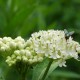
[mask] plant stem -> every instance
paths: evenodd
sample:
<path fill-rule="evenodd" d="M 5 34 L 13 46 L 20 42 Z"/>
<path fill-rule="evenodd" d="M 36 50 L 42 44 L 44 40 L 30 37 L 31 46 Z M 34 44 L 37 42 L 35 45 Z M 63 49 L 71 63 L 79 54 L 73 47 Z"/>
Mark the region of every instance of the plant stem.
<path fill-rule="evenodd" d="M 28 64 L 27 67 L 25 64 L 25 66 L 22 73 L 21 74 L 21 80 L 25 80 L 26 78 L 26 74 L 29 68 Z"/>
<path fill-rule="evenodd" d="M 25 80 L 25 74 L 21 74 L 21 76 L 20 80 Z"/>
<path fill-rule="evenodd" d="M 29 65 L 26 64 L 22 62 L 18 62 L 14 67 L 16 68 L 20 76 L 20 80 L 25 80 L 26 79 L 26 75 L 29 68 Z"/>
<path fill-rule="evenodd" d="M 51 58 L 50 61 L 48 65 L 44 74 L 42 78 L 42 80 L 45 80 L 46 77 L 51 65 L 53 61 Z"/>

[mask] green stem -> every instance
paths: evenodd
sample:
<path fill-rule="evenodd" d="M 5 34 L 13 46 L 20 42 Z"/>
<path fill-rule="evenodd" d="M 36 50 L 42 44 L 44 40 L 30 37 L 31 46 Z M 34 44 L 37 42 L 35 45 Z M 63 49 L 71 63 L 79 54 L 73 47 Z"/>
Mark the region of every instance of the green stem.
<path fill-rule="evenodd" d="M 46 77 L 51 65 L 53 61 L 51 58 L 50 61 L 48 65 L 44 74 L 42 78 L 42 80 L 45 80 Z"/>
<path fill-rule="evenodd" d="M 25 74 L 21 74 L 20 80 L 25 80 Z"/>
<path fill-rule="evenodd" d="M 29 68 L 28 64 L 27 66 L 25 65 L 24 69 L 22 71 L 21 76 L 21 80 L 25 80 L 26 79 L 26 75 Z M 22 66 L 22 68 L 23 68 L 23 67 Z"/>
<path fill-rule="evenodd" d="M 29 65 L 26 64 L 22 62 L 18 62 L 15 66 L 15 67 L 20 75 L 20 80 L 25 80 L 26 79 L 26 75 L 29 68 Z"/>

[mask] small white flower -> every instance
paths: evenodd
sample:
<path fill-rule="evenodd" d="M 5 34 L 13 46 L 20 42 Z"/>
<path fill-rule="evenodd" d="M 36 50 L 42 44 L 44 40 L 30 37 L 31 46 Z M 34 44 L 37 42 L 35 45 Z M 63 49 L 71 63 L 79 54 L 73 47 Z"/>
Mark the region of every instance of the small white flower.
<path fill-rule="evenodd" d="M 80 52 L 80 46 L 77 46 L 76 49 L 79 54 Z"/>
<path fill-rule="evenodd" d="M 66 67 L 68 65 L 65 65 L 66 63 L 65 59 L 64 61 L 63 59 L 59 65 L 59 67 L 63 67 L 62 66 Z"/>

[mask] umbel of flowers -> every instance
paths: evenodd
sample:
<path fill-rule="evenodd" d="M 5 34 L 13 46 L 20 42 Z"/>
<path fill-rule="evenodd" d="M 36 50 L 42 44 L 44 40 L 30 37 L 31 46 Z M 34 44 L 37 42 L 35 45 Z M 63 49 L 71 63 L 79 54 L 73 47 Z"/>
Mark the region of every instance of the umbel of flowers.
<path fill-rule="evenodd" d="M 45 57 L 50 58 L 54 60 L 61 60 L 61 64 L 60 62 L 59 66 L 66 66 L 65 64 L 67 59 L 74 58 L 74 59 L 78 59 L 78 53 L 80 53 L 80 44 L 77 42 L 73 40 L 71 36 L 67 39 L 66 38 L 65 32 L 60 30 L 50 30 L 46 31 L 41 31 L 33 33 L 30 38 L 26 41 L 22 38 L 20 36 L 14 39 L 13 39 L 10 37 L 6 37 L 0 38 L 0 53 L 4 58 L 5 56 L 5 61 L 7 62 L 9 66 L 15 65 L 16 63 L 20 61 L 30 65 L 35 63 L 43 61 L 43 60 Z"/>

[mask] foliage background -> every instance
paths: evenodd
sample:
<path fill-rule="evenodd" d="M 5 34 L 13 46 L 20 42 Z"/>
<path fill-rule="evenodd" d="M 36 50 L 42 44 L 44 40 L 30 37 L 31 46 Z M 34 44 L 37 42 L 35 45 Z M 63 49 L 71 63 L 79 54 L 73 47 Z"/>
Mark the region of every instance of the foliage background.
<path fill-rule="evenodd" d="M 80 0 L 0 0 L 0 37 L 9 36 L 13 38 L 14 38 L 20 35 L 21 36 L 26 39 L 28 39 L 33 32 L 41 30 L 55 29 L 62 30 L 67 29 L 69 31 L 75 31 L 73 37 L 75 40 L 80 42 Z M 80 62 L 76 62 L 78 61 L 71 59 L 67 61 L 67 65 L 69 65 L 65 68 L 58 68 L 49 76 L 48 80 L 80 80 Z M 17 72 L 12 68 L 10 69 L 7 64 L 6 64 L 2 58 L 1 56 L 0 59 L 0 80 L 5 80 L 6 77 L 6 80 L 18 80 L 17 76 L 18 77 L 19 76 Z M 31 74 L 30 71 L 29 73 Z"/>

